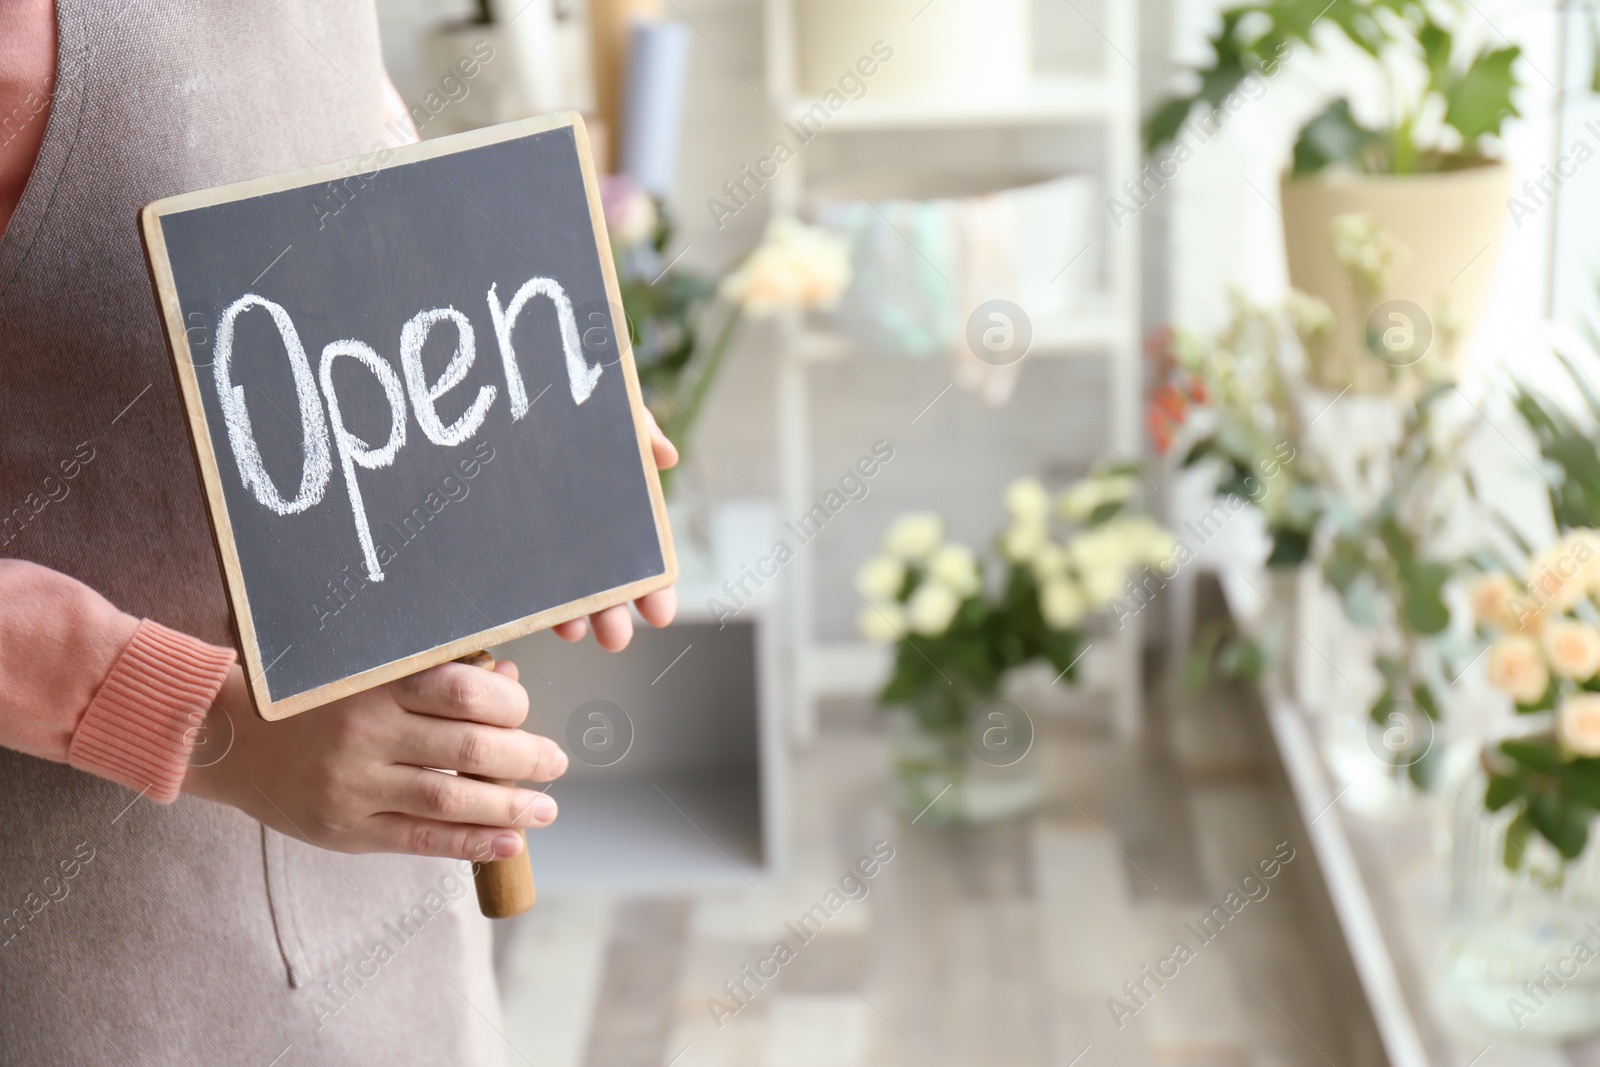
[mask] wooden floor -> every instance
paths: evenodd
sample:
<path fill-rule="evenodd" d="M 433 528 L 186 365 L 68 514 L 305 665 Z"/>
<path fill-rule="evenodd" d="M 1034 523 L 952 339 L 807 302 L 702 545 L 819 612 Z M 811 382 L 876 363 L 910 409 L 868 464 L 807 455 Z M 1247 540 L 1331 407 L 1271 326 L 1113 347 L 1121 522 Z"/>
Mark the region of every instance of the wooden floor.
<path fill-rule="evenodd" d="M 1049 785 L 1042 810 L 1026 821 L 969 832 L 910 824 L 885 806 L 885 738 L 870 708 L 837 705 L 826 712 L 819 742 L 795 759 L 793 856 L 786 876 L 769 886 L 663 898 L 550 897 L 506 932 L 502 962 L 508 1063 L 552 1067 L 1100 1067 L 1104 1065 L 1220 1067 L 1375 1063 L 1370 1024 L 1336 933 L 1301 823 L 1281 783 L 1249 697 L 1238 690 L 1152 709 L 1150 735 L 1139 745 L 1118 744 L 1088 714 L 1039 716 L 1039 738 Z M 762 984 L 749 977 L 796 924 L 880 841 L 893 849 L 893 859 Z M 1282 843 L 1296 853 L 1257 901 L 1227 895 Z M 1203 916 L 1232 902 L 1238 910 L 1208 943 L 1195 934 Z M 1192 955 L 1158 986 L 1142 969 L 1156 970 L 1182 940 Z M 1128 1009 L 1118 1023 L 1107 1003 L 1115 996 Z M 1130 998 L 1123 983 L 1141 981 L 1148 992 Z M 723 985 L 743 981 L 738 1000 Z"/>

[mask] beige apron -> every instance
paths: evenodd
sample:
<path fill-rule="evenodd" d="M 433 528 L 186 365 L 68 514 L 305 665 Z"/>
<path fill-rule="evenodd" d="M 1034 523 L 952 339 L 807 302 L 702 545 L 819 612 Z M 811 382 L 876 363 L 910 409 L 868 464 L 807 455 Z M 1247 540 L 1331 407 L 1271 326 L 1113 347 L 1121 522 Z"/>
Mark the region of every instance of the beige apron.
<path fill-rule="evenodd" d="M 138 208 L 157 197 L 367 153 L 382 140 L 381 60 L 372 0 L 58 0 L 59 74 L 42 154 L 0 249 L 0 507 L 25 497 L 87 442 L 94 458 L 1 551 L 78 577 L 124 609 L 216 643 L 232 644 L 227 611 L 135 223 Z M 489 925 L 477 913 L 470 879 L 444 860 L 328 854 L 265 829 L 237 811 L 185 797 L 167 808 L 68 767 L 0 749 L 0 1065 L 127 1065 L 498 1064 L 506 1058 L 489 958 Z"/>

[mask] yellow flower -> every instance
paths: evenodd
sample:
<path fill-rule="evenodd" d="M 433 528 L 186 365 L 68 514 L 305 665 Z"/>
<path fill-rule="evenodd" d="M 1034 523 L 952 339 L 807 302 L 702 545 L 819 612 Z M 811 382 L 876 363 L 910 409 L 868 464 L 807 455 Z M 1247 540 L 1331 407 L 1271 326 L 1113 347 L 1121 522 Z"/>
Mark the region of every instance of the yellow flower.
<path fill-rule="evenodd" d="M 1562 703 L 1558 715 L 1558 733 L 1561 741 L 1570 750 L 1580 756 L 1591 757 L 1600 756 L 1600 694 L 1581 692 L 1569 697 Z"/>
<path fill-rule="evenodd" d="M 1487 663 L 1488 682 L 1496 689 L 1508 694 L 1519 704 L 1532 704 L 1538 701 L 1549 686 L 1549 673 L 1535 638 L 1524 634 L 1509 634 L 1499 637 L 1490 648 Z"/>
<path fill-rule="evenodd" d="M 1084 522 L 1099 507 L 1105 504 L 1126 502 L 1136 489 L 1133 479 L 1124 475 L 1106 475 L 1084 480 L 1064 491 L 1059 498 L 1058 506 L 1064 517 L 1073 522 Z"/>
<path fill-rule="evenodd" d="M 1591 679 L 1600 669 L 1600 631 L 1579 621 L 1562 617 L 1552 622 L 1542 635 L 1543 645 L 1552 670 L 1558 676 L 1582 682 Z"/>

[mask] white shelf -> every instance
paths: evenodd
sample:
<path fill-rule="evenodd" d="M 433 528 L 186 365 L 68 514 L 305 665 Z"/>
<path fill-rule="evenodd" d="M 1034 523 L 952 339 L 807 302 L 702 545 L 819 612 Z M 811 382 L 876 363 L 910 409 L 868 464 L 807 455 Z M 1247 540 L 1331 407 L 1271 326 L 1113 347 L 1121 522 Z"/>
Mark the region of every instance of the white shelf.
<path fill-rule="evenodd" d="M 1104 147 L 1098 177 L 1102 190 L 1113 190 L 1140 171 L 1139 75 L 1122 57 L 1138 54 L 1138 4 L 1118 2 L 1104 4 L 1094 29 L 1105 42 L 1099 75 L 1038 77 L 1015 97 L 999 99 L 955 98 L 892 99 L 871 93 L 833 108 L 797 91 L 795 0 L 764 0 L 766 72 L 773 132 L 813 114 L 811 128 L 834 134 L 991 129 L 1060 131 L 1099 130 Z M 1106 288 L 1088 309 L 1036 321 L 1029 357 L 1099 356 L 1108 360 L 1107 432 L 1113 449 L 1128 456 L 1140 450 L 1139 221 L 1127 219 L 1122 226 L 1107 227 L 1101 246 Z M 802 553 L 787 566 L 786 652 L 792 675 L 794 737 L 804 742 L 815 734 L 815 702 L 820 696 L 869 689 L 888 671 L 883 650 L 826 643 L 817 636 L 813 559 Z M 781 322 L 776 399 L 783 514 L 801 514 L 813 500 L 813 397 L 810 371 L 815 365 L 858 355 L 869 358 L 868 347 L 836 332 Z M 1104 650 L 1113 671 L 1113 718 L 1118 735 L 1129 738 L 1139 732 L 1141 716 L 1141 637 L 1138 623 L 1106 637 Z M 770 194 L 775 215 L 799 215 L 810 189 L 804 152 L 776 175 Z M 906 364 L 944 362 L 940 356 L 895 358 Z"/>
<path fill-rule="evenodd" d="M 812 125 L 826 131 L 878 131 L 985 126 L 1025 126 L 1097 121 L 1109 116 L 1119 101 L 1114 84 L 1103 78 L 1065 77 L 1037 81 L 1020 96 L 990 100 L 876 99 L 870 95 L 846 102 L 837 112 L 830 112 L 821 99 L 801 97 L 781 108 L 784 120 L 798 124 L 804 117 L 827 118 Z"/>
<path fill-rule="evenodd" d="M 1127 320 L 1101 311 L 1085 311 L 1053 315 L 1034 323 L 1035 333 L 1027 357 L 1069 357 L 1091 355 L 1129 342 L 1131 328 Z M 796 332 L 791 353 L 797 358 L 808 363 L 820 363 L 869 354 L 883 358 L 938 359 L 944 352 L 919 357 L 885 352 L 866 345 L 842 333 L 822 328 L 804 328 Z"/>

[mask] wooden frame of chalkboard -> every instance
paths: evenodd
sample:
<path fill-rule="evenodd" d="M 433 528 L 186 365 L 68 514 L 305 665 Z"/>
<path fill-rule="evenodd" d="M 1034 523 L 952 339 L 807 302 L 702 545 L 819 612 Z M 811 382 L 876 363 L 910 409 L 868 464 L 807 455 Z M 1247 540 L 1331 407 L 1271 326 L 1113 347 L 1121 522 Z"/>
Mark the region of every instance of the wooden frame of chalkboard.
<path fill-rule="evenodd" d="M 374 169 L 369 156 L 170 197 L 149 204 L 140 212 L 140 229 L 178 385 L 188 417 L 188 428 L 250 690 L 258 713 L 267 721 L 284 718 L 482 649 L 632 600 L 677 582 L 678 567 L 627 329 L 612 328 L 660 554 L 662 572 L 589 594 L 514 620 L 485 628 L 333 680 L 274 698 L 268 683 L 269 662 L 258 638 L 257 627 L 223 484 L 223 477 L 190 343 L 190 338 L 162 220 L 184 212 L 344 181 Z M 382 169 L 386 170 L 569 128 L 576 146 L 594 244 L 611 316 L 622 306 L 586 129 L 577 112 L 563 112 L 395 148 Z"/>

